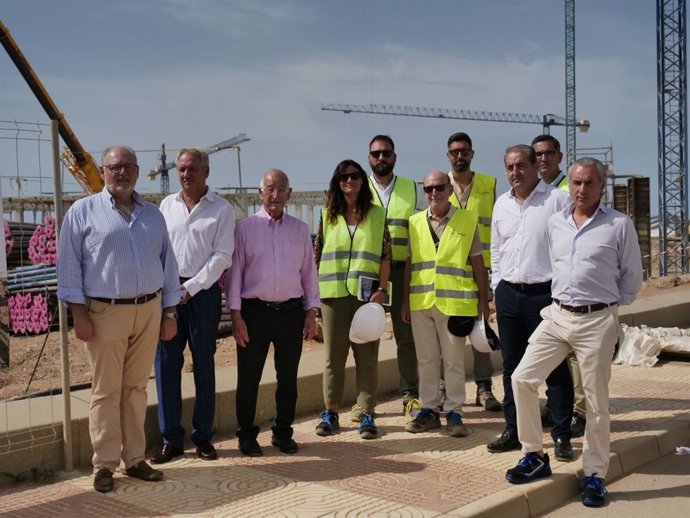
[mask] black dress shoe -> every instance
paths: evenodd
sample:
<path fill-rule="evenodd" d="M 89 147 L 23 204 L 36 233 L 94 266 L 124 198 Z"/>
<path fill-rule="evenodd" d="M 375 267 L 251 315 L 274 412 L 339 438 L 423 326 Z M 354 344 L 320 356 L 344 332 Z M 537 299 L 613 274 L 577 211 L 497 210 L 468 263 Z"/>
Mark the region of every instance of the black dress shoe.
<path fill-rule="evenodd" d="M 521 444 L 516 436 L 511 434 L 507 430 L 503 432 L 500 438 L 492 442 L 487 445 L 487 450 L 492 453 L 499 453 L 522 449 L 521 448 Z"/>
<path fill-rule="evenodd" d="M 171 444 L 164 444 L 164 445 L 160 452 L 153 456 L 149 461 L 153 464 L 161 464 L 166 463 L 170 461 L 176 457 L 183 455 L 184 451 L 183 447 L 175 446 Z"/>
<path fill-rule="evenodd" d="M 555 454 L 555 458 L 562 461 L 570 461 L 574 459 L 574 455 L 570 439 L 560 437 L 556 439 L 554 446 Z"/>
<path fill-rule="evenodd" d="M 577 413 L 573 413 L 572 422 L 571 420 L 570 429 L 572 438 L 576 438 L 584 436 L 586 425 L 586 418 L 584 415 Z"/>
<path fill-rule="evenodd" d="M 250 439 L 245 441 L 240 441 L 239 446 L 240 451 L 246 456 L 253 457 L 259 457 L 263 455 L 262 449 L 258 443 L 255 439 Z"/>
<path fill-rule="evenodd" d="M 196 452 L 198 457 L 204 460 L 216 460 L 218 457 L 216 450 L 212 444 L 208 441 L 204 440 L 196 444 Z"/>
<path fill-rule="evenodd" d="M 288 454 L 295 454 L 298 450 L 298 446 L 296 442 L 290 437 L 286 438 L 282 438 L 274 436 L 273 435 L 271 444 L 282 452 Z"/>

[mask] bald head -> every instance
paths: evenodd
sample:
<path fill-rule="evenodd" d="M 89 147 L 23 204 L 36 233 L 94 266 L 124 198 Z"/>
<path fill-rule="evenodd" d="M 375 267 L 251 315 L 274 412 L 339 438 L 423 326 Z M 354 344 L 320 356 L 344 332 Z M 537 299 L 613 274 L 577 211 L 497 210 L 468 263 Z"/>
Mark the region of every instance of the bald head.
<path fill-rule="evenodd" d="M 427 173 L 424 178 L 423 183 L 426 187 L 427 184 L 441 184 L 443 183 L 450 184 L 450 180 L 447 173 L 439 170 L 434 170 Z"/>
<path fill-rule="evenodd" d="M 423 185 L 424 195 L 429 205 L 429 210 L 434 217 L 442 217 L 446 215 L 450 208 L 449 198 L 452 193 L 452 189 L 449 176 L 444 172 L 439 170 L 435 170 L 426 174 L 423 181 Z"/>

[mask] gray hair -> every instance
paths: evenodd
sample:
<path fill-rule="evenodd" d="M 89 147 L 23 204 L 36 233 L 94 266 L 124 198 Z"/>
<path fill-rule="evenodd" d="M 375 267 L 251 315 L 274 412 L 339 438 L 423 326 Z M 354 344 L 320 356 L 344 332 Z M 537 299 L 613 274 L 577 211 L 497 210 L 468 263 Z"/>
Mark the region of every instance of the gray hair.
<path fill-rule="evenodd" d="M 175 160 L 176 166 L 182 155 L 188 154 L 196 157 L 200 159 L 203 165 L 208 169 L 209 167 L 209 160 L 208 153 L 198 148 L 190 147 L 184 147 L 180 149 Z"/>
<path fill-rule="evenodd" d="M 606 166 L 602 162 L 595 158 L 591 157 L 584 157 L 575 161 L 570 167 L 568 171 L 568 178 L 570 178 L 571 174 L 575 167 L 580 166 L 586 167 L 591 166 L 595 166 L 600 180 L 604 184 L 606 184 Z"/>
<path fill-rule="evenodd" d="M 264 183 L 266 178 L 271 175 L 276 175 L 282 177 L 283 181 L 284 179 L 287 187 L 290 188 L 290 184 L 289 179 L 286 173 L 282 170 L 273 168 L 266 171 L 263 175 L 259 185 L 259 189 L 264 190 Z"/>
<path fill-rule="evenodd" d="M 532 147 L 525 144 L 518 144 L 507 147 L 504 154 L 504 164 L 507 155 L 514 152 L 518 152 L 526 154 L 531 164 L 536 164 L 537 160 L 535 151 Z"/>
<path fill-rule="evenodd" d="M 137 156 L 135 151 L 131 147 L 122 145 L 113 145 L 105 148 L 102 153 L 101 158 L 101 165 L 104 161 L 108 153 L 115 149 L 123 149 L 134 158 L 135 162 L 137 162 Z"/>

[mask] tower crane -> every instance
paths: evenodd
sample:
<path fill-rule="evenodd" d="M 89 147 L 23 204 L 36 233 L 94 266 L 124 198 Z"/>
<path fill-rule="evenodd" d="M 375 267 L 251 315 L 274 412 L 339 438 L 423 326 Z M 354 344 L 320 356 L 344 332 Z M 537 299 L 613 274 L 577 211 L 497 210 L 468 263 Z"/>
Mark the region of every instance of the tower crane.
<path fill-rule="evenodd" d="M 176 163 L 173 161 L 166 163 L 165 143 L 161 145 L 160 163 L 157 168 L 151 168 L 147 176 L 150 180 L 154 180 L 156 176 L 160 174 L 161 178 L 161 194 L 169 194 L 169 170 L 176 168 Z M 204 149 L 209 154 L 211 154 L 226 149 L 236 148 L 238 152 L 238 169 L 239 167 L 239 160 L 240 144 L 251 140 L 243 132 L 234 137 Z M 241 169 L 239 173 L 241 185 Z"/>
<path fill-rule="evenodd" d="M 566 126 L 566 121 L 564 117 L 552 114 L 539 115 L 503 112 L 480 111 L 460 109 L 450 109 L 378 104 L 361 105 L 341 104 L 322 104 L 321 109 L 328 111 L 340 111 L 347 114 L 352 113 L 361 113 L 447 119 L 454 119 L 499 122 L 534 124 L 542 124 L 545 135 L 549 133 L 551 126 Z M 574 122 L 581 132 L 586 132 L 590 127 L 589 120 L 584 119 Z"/>
<path fill-rule="evenodd" d="M 575 66 L 575 0 L 565 0 L 565 103 L 566 115 L 565 119 L 566 131 L 566 154 L 568 167 L 575 160 L 576 140 L 576 134 L 575 129 L 576 125 L 576 99 Z"/>

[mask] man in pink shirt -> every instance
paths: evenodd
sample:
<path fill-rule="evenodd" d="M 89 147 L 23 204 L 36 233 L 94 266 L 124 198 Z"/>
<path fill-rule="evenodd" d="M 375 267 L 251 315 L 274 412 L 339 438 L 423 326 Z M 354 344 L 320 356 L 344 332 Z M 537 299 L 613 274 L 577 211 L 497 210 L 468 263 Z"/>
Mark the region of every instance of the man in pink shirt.
<path fill-rule="evenodd" d="M 262 206 L 260 211 L 238 223 L 235 230 L 235 248 L 231 267 L 225 285 L 227 306 L 231 313 L 233 334 L 237 344 L 237 358 L 238 378 L 236 394 L 237 435 L 241 452 L 248 456 L 262 456 L 262 450 L 256 439 L 260 428 L 254 424 L 258 389 L 269 347 L 273 343 L 277 382 L 276 395 L 276 417 L 272 426 L 273 435 L 272 444 L 284 453 L 295 454 L 299 448 L 292 438 L 297 394 L 297 374 L 303 339 L 312 339 L 316 331 L 316 309 L 320 307 L 317 272 L 314 260 L 311 236 L 307 224 L 283 212 L 291 194 L 288 177 L 283 171 L 272 169 L 264 173 L 259 189 Z"/>

